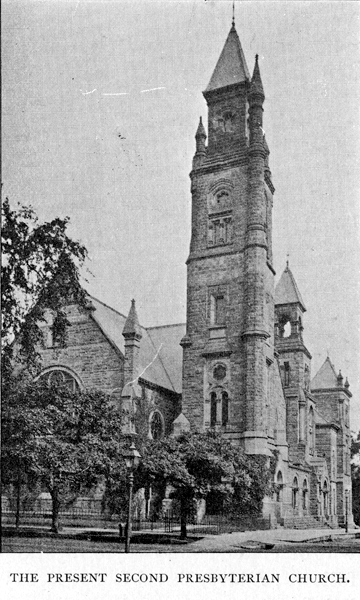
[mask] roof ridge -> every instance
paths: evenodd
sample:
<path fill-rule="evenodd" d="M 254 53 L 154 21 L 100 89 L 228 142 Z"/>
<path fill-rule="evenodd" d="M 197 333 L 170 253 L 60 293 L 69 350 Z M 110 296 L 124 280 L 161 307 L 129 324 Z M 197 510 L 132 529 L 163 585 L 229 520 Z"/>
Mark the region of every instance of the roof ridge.
<path fill-rule="evenodd" d="M 126 315 L 125 315 L 107 304 L 94 296 L 88 293 L 87 293 L 89 297 L 98 302 L 107 308 L 126 319 Z"/>
<path fill-rule="evenodd" d="M 150 330 L 162 328 L 167 328 L 171 327 L 180 326 L 186 325 L 186 322 L 178 322 L 180 323 L 167 324 L 163 325 L 144 327 L 147 329 L 145 330 Z"/>

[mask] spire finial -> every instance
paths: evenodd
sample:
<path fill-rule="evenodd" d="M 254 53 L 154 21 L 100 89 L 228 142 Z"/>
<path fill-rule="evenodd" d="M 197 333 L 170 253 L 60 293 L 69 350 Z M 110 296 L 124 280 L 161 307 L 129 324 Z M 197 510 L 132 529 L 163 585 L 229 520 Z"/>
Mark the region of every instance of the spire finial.
<path fill-rule="evenodd" d="M 289 266 L 289 257 L 290 255 L 288 251 L 287 254 L 286 267 L 288 270 Z"/>
<path fill-rule="evenodd" d="M 233 0 L 232 7 L 232 27 L 235 27 L 235 0 Z"/>

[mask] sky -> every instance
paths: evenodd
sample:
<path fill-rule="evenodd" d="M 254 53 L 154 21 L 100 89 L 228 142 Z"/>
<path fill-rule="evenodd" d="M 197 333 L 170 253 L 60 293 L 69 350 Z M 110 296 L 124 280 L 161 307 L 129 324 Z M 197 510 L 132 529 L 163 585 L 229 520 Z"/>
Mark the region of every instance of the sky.
<path fill-rule="evenodd" d="M 93 295 L 126 315 L 134 297 L 140 320 L 145 326 L 185 321 L 186 293 L 186 260 L 189 252 L 191 205 L 189 172 L 195 147 L 194 137 L 200 115 L 207 119 L 206 104 L 202 94 L 209 81 L 231 26 L 232 3 L 226 0 L 106 1 L 4 0 L 2 8 L 3 82 L 3 190 L 12 203 L 31 204 L 42 220 L 70 215 L 70 235 L 86 244 L 89 255 L 86 289 Z M 360 206 L 358 174 L 360 170 L 360 6 L 358 2 L 275 2 L 235 1 L 236 26 L 251 73 L 257 52 L 265 91 L 264 122 L 275 189 L 273 242 L 274 262 L 278 280 L 288 259 L 307 309 L 304 320 L 304 340 L 313 357 L 311 374 L 315 375 L 328 353 L 337 370 L 348 376 L 352 393 L 352 430 L 360 430 Z"/>

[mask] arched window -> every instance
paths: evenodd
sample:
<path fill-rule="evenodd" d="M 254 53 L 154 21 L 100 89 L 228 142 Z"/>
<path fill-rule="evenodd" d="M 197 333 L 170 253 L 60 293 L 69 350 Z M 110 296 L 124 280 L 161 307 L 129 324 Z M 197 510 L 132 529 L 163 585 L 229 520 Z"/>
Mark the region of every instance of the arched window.
<path fill-rule="evenodd" d="M 212 391 L 210 398 L 210 426 L 213 427 L 215 426 L 217 419 L 217 402 L 216 393 Z"/>
<path fill-rule="evenodd" d="M 62 369 L 54 368 L 40 376 L 39 380 L 43 382 L 49 386 L 55 386 L 68 389 L 71 392 L 75 392 L 79 390 L 79 385 L 75 378 L 68 372 Z"/>
<path fill-rule="evenodd" d="M 290 364 L 287 360 L 285 363 L 284 361 L 284 386 L 288 387 L 290 384 Z"/>
<path fill-rule="evenodd" d="M 296 476 L 293 481 L 292 492 L 292 505 L 293 509 L 296 509 L 297 508 L 298 500 L 298 489 L 299 491 L 298 480 Z"/>
<path fill-rule="evenodd" d="M 305 510 L 307 509 L 308 501 L 308 484 L 306 479 L 304 479 L 303 484 L 303 491 L 302 489 L 303 496 L 303 509 Z"/>
<path fill-rule="evenodd" d="M 279 471 L 277 475 L 276 482 L 275 493 L 276 491 L 276 501 L 281 503 L 282 499 L 283 479 L 283 476 L 281 471 Z"/>
<path fill-rule="evenodd" d="M 314 455 L 314 435 L 315 437 L 314 411 L 312 405 L 309 410 L 308 429 L 309 427 L 309 451 L 310 455 Z"/>
<path fill-rule="evenodd" d="M 164 433 L 164 427 L 163 420 L 160 413 L 156 411 L 152 414 L 150 422 L 150 431 L 152 439 L 157 440 L 161 439 L 163 437 Z"/>
<path fill-rule="evenodd" d="M 225 426 L 227 425 L 229 418 L 229 400 L 228 393 L 223 391 L 222 396 L 222 425 Z"/>
<path fill-rule="evenodd" d="M 328 497 L 329 491 L 328 484 L 326 480 L 325 479 L 323 486 L 323 506 L 324 514 L 326 518 L 328 517 L 329 507 Z"/>

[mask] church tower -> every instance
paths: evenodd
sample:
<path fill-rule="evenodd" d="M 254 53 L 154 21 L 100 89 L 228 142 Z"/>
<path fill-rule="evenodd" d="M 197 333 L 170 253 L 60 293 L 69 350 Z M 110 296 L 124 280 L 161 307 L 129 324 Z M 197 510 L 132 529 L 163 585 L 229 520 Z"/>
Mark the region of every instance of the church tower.
<path fill-rule="evenodd" d="M 289 445 L 289 459 L 297 463 L 305 461 L 309 462 L 315 456 L 315 404 L 310 392 L 310 381 L 311 355 L 303 340 L 303 316 L 306 308 L 288 262 L 276 287 L 275 294 L 275 341 L 284 393 L 287 405 L 287 438 Z"/>
<path fill-rule="evenodd" d="M 251 78 L 234 22 L 204 95 L 208 108 L 208 139 L 201 119 L 195 136 L 196 147 L 191 174 L 192 212 L 192 230 L 189 256 L 187 262 L 187 330 L 183 341 L 183 413 L 193 428 L 203 430 L 211 427 L 221 431 L 235 443 L 242 445 L 248 453 L 268 455 L 274 442 L 274 421 L 271 405 L 271 393 L 275 369 L 273 321 L 274 311 L 274 273 L 272 262 L 271 240 L 273 187 L 268 162 L 269 151 L 263 132 L 263 105 L 265 98 L 257 56 Z"/>

